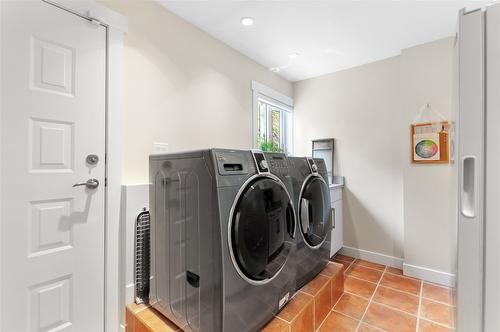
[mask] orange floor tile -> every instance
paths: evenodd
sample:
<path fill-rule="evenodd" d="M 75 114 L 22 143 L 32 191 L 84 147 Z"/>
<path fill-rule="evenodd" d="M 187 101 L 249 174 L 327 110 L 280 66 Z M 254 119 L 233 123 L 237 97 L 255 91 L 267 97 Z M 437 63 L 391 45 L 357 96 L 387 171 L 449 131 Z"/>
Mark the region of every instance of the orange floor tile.
<path fill-rule="evenodd" d="M 332 260 L 344 265 L 345 271 L 345 292 L 337 303 L 335 303 L 331 313 L 319 328 L 320 331 L 336 331 L 369 332 L 381 331 L 410 332 L 449 332 L 454 331 L 455 321 L 455 291 L 450 288 L 430 283 L 417 279 L 404 276 L 402 270 L 341 255 L 337 255 Z"/>

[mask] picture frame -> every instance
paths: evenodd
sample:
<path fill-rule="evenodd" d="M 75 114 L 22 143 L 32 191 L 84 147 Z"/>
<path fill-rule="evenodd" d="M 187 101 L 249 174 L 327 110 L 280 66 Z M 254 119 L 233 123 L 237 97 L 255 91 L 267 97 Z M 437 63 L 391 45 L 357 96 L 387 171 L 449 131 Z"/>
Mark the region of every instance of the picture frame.
<path fill-rule="evenodd" d="M 447 121 L 440 121 L 438 122 L 431 122 L 412 124 L 410 133 L 411 137 L 411 162 L 417 164 L 446 164 L 450 162 L 450 123 Z"/>

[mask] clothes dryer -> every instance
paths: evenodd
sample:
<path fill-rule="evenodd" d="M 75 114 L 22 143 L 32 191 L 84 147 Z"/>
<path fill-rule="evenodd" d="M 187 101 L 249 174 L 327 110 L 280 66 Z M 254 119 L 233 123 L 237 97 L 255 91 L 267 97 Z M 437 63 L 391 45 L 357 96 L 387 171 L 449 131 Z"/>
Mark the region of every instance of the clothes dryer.
<path fill-rule="evenodd" d="M 295 268 L 292 257 L 295 249 L 293 234 L 296 226 L 293 200 L 282 180 L 271 173 L 265 156 L 262 152 L 218 149 L 181 153 L 150 156 L 150 206 L 152 222 L 152 273 L 150 301 L 151 305 L 184 330 L 206 332 L 258 331 L 282 308 L 293 294 L 295 283 Z"/>

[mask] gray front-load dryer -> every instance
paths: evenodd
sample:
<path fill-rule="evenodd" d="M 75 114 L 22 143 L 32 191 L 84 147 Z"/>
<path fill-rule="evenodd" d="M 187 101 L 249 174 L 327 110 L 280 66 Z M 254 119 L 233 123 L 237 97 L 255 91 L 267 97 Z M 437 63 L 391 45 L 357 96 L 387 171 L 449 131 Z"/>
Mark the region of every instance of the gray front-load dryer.
<path fill-rule="evenodd" d="M 257 331 L 277 313 L 293 294 L 295 283 L 295 269 L 292 258 L 295 247 L 292 236 L 295 228 L 294 208 L 292 199 L 282 181 L 276 176 L 270 173 L 264 154 L 260 152 L 215 149 L 175 154 L 155 155 L 150 156 L 150 206 L 152 221 L 152 273 L 150 303 L 158 310 L 184 330 L 208 332 L 223 331 Z"/>
<path fill-rule="evenodd" d="M 299 289 L 316 276 L 325 267 L 328 262 L 329 258 L 331 235 L 331 210 L 330 191 L 327 183 L 328 179 L 326 166 L 323 159 L 317 159 L 297 157 L 288 157 L 289 161 L 293 171 L 292 179 L 294 191 L 295 210 L 297 214 L 297 221 L 298 229 L 296 237 L 296 250 L 295 254 L 296 272 L 296 289 Z"/>

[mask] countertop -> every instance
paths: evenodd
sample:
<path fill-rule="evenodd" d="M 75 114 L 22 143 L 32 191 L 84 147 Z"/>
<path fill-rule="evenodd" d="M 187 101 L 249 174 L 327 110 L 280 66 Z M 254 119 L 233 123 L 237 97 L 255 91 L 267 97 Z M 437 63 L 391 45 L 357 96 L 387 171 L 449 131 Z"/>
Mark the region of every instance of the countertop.
<path fill-rule="evenodd" d="M 343 176 L 334 176 L 333 179 L 333 183 L 329 185 L 330 189 L 334 190 L 343 188 L 345 183 L 345 180 Z"/>

